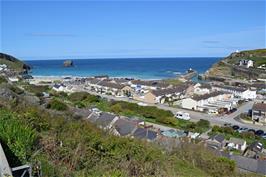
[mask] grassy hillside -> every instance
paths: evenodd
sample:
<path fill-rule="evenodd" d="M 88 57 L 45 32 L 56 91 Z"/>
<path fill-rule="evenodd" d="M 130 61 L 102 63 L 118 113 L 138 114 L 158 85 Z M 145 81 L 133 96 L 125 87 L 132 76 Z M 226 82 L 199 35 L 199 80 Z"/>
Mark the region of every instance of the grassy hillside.
<path fill-rule="evenodd" d="M 0 53 L 0 64 L 5 64 L 11 69 L 18 72 L 23 72 L 25 70 L 29 70 L 30 68 L 30 67 L 21 61 L 14 57 L 10 55 L 2 53 Z"/>
<path fill-rule="evenodd" d="M 162 148 L 155 144 L 135 139 L 119 137 L 114 136 L 97 128 L 92 124 L 87 121 L 79 119 L 74 119 L 70 110 L 55 112 L 40 106 L 33 106 L 26 102 L 22 102 L 22 97 L 14 101 L 9 99 L 4 101 L 0 99 L 0 103 L 6 102 L 0 107 L 0 140 L 5 145 L 8 158 L 12 166 L 24 164 L 30 162 L 34 167 L 41 166 L 43 176 L 77 176 L 81 177 L 90 176 L 164 176 L 182 176 L 186 177 L 199 176 L 249 176 L 246 174 L 240 174 L 236 172 L 235 165 L 233 161 L 215 156 L 212 152 L 208 150 L 199 144 L 185 144 L 172 152 L 166 152 Z M 10 94 L 20 96 L 9 89 Z"/>
<path fill-rule="evenodd" d="M 253 60 L 254 62 L 254 66 L 255 68 L 263 64 L 266 64 L 266 49 L 257 49 L 255 50 L 249 50 L 245 51 L 235 52 L 224 58 L 218 62 L 213 65 L 206 73 L 207 76 L 215 77 L 215 76 L 231 78 L 235 78 L 235 76 L 232 71 L 232 66 L 234 65 L 238 65 L 240 59 L 246 59 Z M 245 76 L 242 77 L 245 78 Z"/>

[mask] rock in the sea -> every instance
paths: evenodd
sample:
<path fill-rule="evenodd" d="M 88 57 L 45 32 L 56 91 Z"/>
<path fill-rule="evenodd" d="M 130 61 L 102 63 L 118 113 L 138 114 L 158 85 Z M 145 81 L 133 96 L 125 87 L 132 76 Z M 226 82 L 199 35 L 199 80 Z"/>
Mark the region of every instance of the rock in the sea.
<path fill-rule="evenodd" d="M 65 61 L 64 62 L 64 67 L 72 67 L 73 65 L 73 61 L 71 60 L 67 60 Z"/>

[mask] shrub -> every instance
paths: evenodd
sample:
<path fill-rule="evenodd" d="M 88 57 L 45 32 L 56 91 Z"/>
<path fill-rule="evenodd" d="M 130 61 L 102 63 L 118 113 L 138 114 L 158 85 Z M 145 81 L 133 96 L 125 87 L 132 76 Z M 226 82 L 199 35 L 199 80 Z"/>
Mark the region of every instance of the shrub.
<path fill-rule="evenodd" d="M 167 124 L 176 125 L 177 124 L 177 120 L 173 117 L 163 117 L 165 118 L 161 117 L 158 117 L 157 119 L 156 117 L 156 121 L 160 123 Z"/>
<path fill-rule="evenodd" d="M 49 109 L 53 109 L 59 111 L 64 111 L 68 109 L 68 106 L 64 103 L 63 102 L 56 99 L 52 99 L 47 105 L 48 110 Z"/>
<path fill-rule="evenodd" d="M 0 84 L 5 83 L 7 83 L 7 80 L 2 76 L 0 76 Z"/>
<path fill-rule="evenodd" d="M 31 150 L 31 148 L 36 140 L 37 136 L 35 131 L 27 124 L 19 119 L 18 119 L 17 115 L 11 113 L 4 110 L 0 110 L 0 118 L 1 116 L 0 123 L 0 139 L 4 141 L 8 146 L 12 152 L 13 153 L 18 157 L 20 161 L 25 162 L 28 158 L 30 154 Z"/>

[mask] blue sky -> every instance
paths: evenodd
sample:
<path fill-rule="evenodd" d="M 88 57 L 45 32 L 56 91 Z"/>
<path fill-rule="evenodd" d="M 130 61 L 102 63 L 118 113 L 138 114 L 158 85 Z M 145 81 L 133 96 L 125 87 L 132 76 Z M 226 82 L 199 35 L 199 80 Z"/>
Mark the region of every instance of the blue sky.
<path fill-rule="evenodd" d="M 260 48 L 265 48 L 265 1 L 166 1 L 63 1 L 7 1 L 3 0 L 1 4 L 1 52 L 5 52 L 23 59 L 81 58 L 152 57 L 172 57 L 195 56 L 224 56 L 236 50 L 242 50 Z"/>

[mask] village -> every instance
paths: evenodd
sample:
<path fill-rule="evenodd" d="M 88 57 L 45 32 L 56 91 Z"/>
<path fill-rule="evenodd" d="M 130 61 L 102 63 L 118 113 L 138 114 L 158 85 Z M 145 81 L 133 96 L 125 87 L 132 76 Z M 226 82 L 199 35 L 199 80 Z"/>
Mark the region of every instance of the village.
<path fill-rule="evenodd" d="M 265 88 L 247 87 L 239 87 L 226 85 L 219 83 L 194 83 L 188 80 L 175 85 L 170 84 L 162 80 L 143 80 L 128 78 L 111 78 L 107 76 L 94 76 L 96 77 L 81 78 L 65 77 L 55 83 L 51 82 L 40 82 L 37 84 L 49 84 L 54 91 L 71 93 L 78 92 L 86 92 L 108 98 L 111 100 L 122 100 L 135 103 L 141 106 L 152 106 L 173 108 L 173 113 L 176 114 L 176 118 L 188 121 L 195 121 L 194 118 L 199 117 L 204 119 L 215 125 L 217 120 L 223 120 L 218 123 L 222 130 L 214 131 L 213 127 L 211 131 L 202 133 L 196 132 L 191 132 L 143 121 L 141 119 L 116 115 L 115 113 L 103 112 L 96 108 L 88 110 L 79 109 L 74 111 L 81 115 L 98 127 L 115 135 L 128 137 L 142 139 L 162 145 L 168 149 L 172 149 L 183 141 L 201 141 L 206 147 L 215 151 L 218 155 L 232 159 L 236 161 L 238 168 L 248 171 L 265 174 L 266 156 L 265 143 L 261 142 L 266 140 L 266 110 L 265 95 L 259 93 Z M 224 136 L 223 131 L 231 131 L 232 136 Z M 253 141 L 247 141 L 242 137 L 249 136 L 253 137 Z M 35 84 L 37 81 L 29 81 Z"/>
<path fill-rule="evenodd" d="M 169 150 L 173 149 L 178 146 L 181 142 L 189 142 L 198 141 L 219 155 L 236 161 L 237 167 L 240 169 L 266 175 L 266 151 L 265 147 L 266 137 L 266 118 L 265 85 L 239 86 L 226 85 L 221 82 L 193 82 L 189 79 L 183 79 L 178 80 L 178 84 L 173 84 L 163 80 L 142 80 L 130 78 L 112 78 L 106 75 L 90 77 L 77 77 L 41 78 L 37 79 L 24 74 L 22 78 L 16 77 L 8 77 L 9 82 L 16 83 L 22 79 L 34 85 L 47 85 L 54 91 L 59 93 L 64 92 L 69 94 L 77 92 L 86 92 L 106 98 L 110 100 L 121 100 L 134 103 L 142 107 L 149 106 L 154 106 L 172 111 L 176 118 L 186 121 L 198 121 L 210 123 L 213 127 L 205 132 L 188 131 L 174 128 L 170 126 L 145 121 L 136 117 L 128 117 L 119 115 L 109 112 L 104 112 L 96 108 L 85 109 L 75 108 L 73 112 L 94 124 L 101 129 L 118 136 L 141 139 L 158 144 Z M 8 72 L 8 67 L 2 64 L 0 72 Z M 50 99 L 49 93 L 43 92 L 43 97 Z M 247 140 L 242 137 L 248 137 Z"/>

